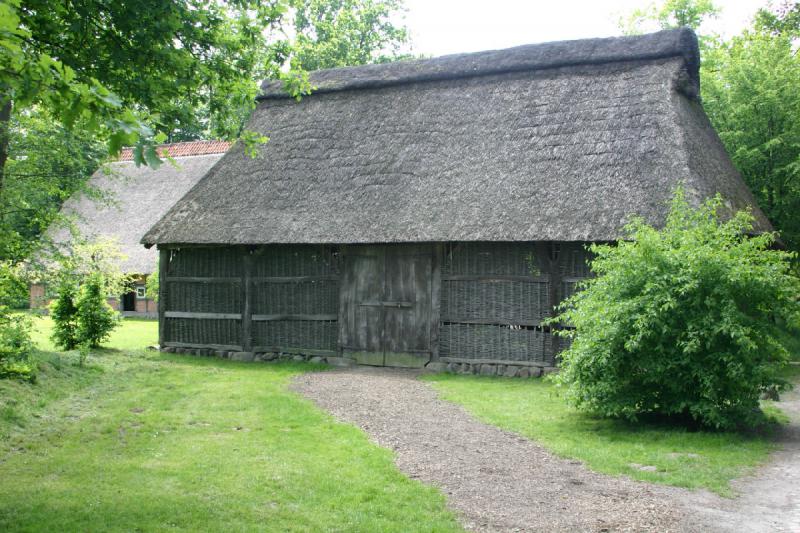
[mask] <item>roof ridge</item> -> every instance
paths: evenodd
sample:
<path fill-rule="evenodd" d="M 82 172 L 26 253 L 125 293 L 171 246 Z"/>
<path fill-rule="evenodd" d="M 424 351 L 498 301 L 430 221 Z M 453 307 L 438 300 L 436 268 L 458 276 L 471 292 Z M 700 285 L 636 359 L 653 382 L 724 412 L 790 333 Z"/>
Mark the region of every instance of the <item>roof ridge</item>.
<path fill-rule="evenodd" d="M 228 141 L 220 140 L 194 140 L 192 141 L 186 141 L 161 144 L 156 146 L 156 150 L 161 157 L 184 157 L 225 153 L 231 147 L 232 143 Z M 124 147 L 118 156 L 117 161 L 133 161 L 133 147 Z"/>
<path fill-rule="evenodd" d="M 507 49 L 448 55 L 435 58 L 336 68 L 310 72 L 310 83 L 315 87 L 313 94 L 339 91 L 374 88 L 418 82 L 480 76 L 530 70 L 539 70 L 571 66 L 642 60 L 654 60 L 672 57 L 683 57 L 690 83 L 695 91 L 699 91 L 699 67 L 700 61 L 697 37 L 690 28 L 678 28 L 644 35 L 549 42 L 519 46 Z M 281 81 L 264 80 L 256 100 L 290 98 Z"/>

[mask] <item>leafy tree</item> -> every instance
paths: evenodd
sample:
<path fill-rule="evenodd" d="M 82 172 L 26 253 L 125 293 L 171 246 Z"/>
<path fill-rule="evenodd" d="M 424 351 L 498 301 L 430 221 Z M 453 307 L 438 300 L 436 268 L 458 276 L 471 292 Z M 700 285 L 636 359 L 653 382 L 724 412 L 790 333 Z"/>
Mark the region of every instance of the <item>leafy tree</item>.
<path fill-rule="evenodd" d="M 40 105 L 68 127 L 78 124 L 109 139 L 109 153 L 116 154 L 123 145 L 137 145 L 136 162 L 158 165 L 151 137 L 155 132 L 174 139 L 195 138 L 203 133 L 230 139 L 241 134 L 243 121 L 252 107 L 258 80 L 267 76 L 285 79 L 290 90 L 300 95 L 309 89 L 300 66 L 314 53 L 325 56 L 325 61 L 352 64 L 375 60 L 375 48 L 390 48 L 398 39 L 405 40 L 405 31 L 394 27 L 387 17 L 400 6 L 396 0 L 120 0 L 3 0 L 0 10 L 0 124 L 7 124 L 13 110 Z M 295 43 L 282 37 L 294 30 L 303 57 L 284 70 Z M 5 165 L 8 127 L 0 137 L 0 171 Z"/>
<path fill-rule="evenodd" d="M 704 107 L 738 169 L 758 200 L 759 205 L 780 232 L 783 240 L 790 249 L 800 250 L 800 60 L 794 44 L 795 37 L 791 31 L 772 31 L 780 27 L 779 20 L 772 17 L 770 26 L 749 30 L 708 52 L 702 73 L 703 79 L 702 94 Z M 762 19 L 767 17 L 768 11 L 760 11 Z"/>
<path fill-rule="evenodd" d="M 32 344 L 30 339 L 31 321 L 27 315 L 17 314 L 0 314 L 0 378 L 15 378 L 30 381 L 35 381 L 35 367 L 29 358 L 32 348 Z"/>
<path fill-rule="evenodd" d="M 58 262 L 57 266 L 50 266 L 48 279 L 42 280 L 58 286 L 57 298 L 52 302 L 50 310 L 54 325 L 52 340 L 64 350 L 71 350 L 79 347 L 86 342 L 86 331 L 81 330 L 82 316 L 89 313 L 88 323 L 102 322 L 102 315 L 106 307 L 93 300 L 94 294 L 90 297 L 84 295 L 83 289 L 91 284 L 97 284 L 104 303 L 108 295 L 121 294 L 129 285 L 132 276 L 123 273 L 119 266 L 124 256 L 120 253 L 115 241 L 107 238 L 88 242 L 82 242 L 76 238 L 69 249 L 63 250 L 55 258 Z M 86 309 L 80 309 L 80 300 L 87 298 Z"/>
<path fill-rule="evenodd" d="M 722 429 L 756 425 L 761 419 L 759 396 L 763 391 L 781 390 L 789 385 L 778 374 L 789 355 L 780 343 L 780 323 L 795 323 L 800 312 L 797 299 L 800 289 L 800 281 L 790 273 L 790 259 L 795 254 L 771 249 L 775 236 L 769 233 L 747 238 L 752 228 L 752 215 L 743 211 L 722 222 L 718 213 L 723 203 L 719 196 L 692 210 L 679 189 L 674 199 L 664 229 L 657 230 L 638 218 L 627 226 L 628 239 L 612 245 L 593 245 L 592 279 L 562 305 L 561 314 L 552 321 L 574 325 L 572 344 L 561 354 L 562 362 L 557 381 L 567 388 L 569 400 L 577 407 L 600 415 L 634 420 L 641 416 L 656 415 L 689 419 L 706 426 Z"/>
<path fill-rule="evenodd" d="M 90 277 L 96 274 L 100 276 L 103 292 L 107 295 L 117 295 L 126 292 L 133 280 L 133 276 L 122 271 L 120 266 L 127 257 L 120 250 L 116 238 L 102 237 L 87 241 L 76 235 L 69 243 L 60 249 L 54 257 L 58 261 L 58 265 L 51 265 L 48 274 L 50 279 L 55 278 L 60 283 L 67 281 L 76 286 L 82 285 Z"/>
<path fill-rule="evenodd" d="M 409 41 L 406 28 L 395 26 L 391 19 L 392 14 L 400 11 L 402 7 L 401 0 L 290 0 L 293 8 L 295 37 L 292 56 L 292 61 L 304 70 L 310 70 L 393 61 L 406 56 L 401 48 Z"/>
<path fill-rule="evenodd" d="M 104 281 L 102 275 L 98 273 L 92 273 L 81 287 L 76 303 L 77 313 L 77 335 L 78 345 L 91 348 L 98 347 L 100 343 L 107 339 L 112 330 L 119 324 L 118 314 L 108 305 L 104 288 Z"/>
<path fill-rule="evenodd" d="M 0 231 L 5 236 L 0 241 L 0 257 L 27 257 L 41 233 L 58 219 L 58 212 L 63 201 L 79 190 L 93 198 L 102 199 L 98 191 L 85 188 L 86 178 L 94 172 L 106 154 L 103 146 L 91 135 L 79 129 L 68 130 L 54 120 L 45 109 L 35 108 L 14 114 L 11 121 L 11 135 L 5 175 L 5 186 L 0 193 Z"/>
<path fill-rule="evenodd" d="M 9 289 L 13 287 L 13 281 L 17 279 L 16 267 L 9 262 L 0 262 L 0 378 L 17 378 L 31 381 L 35 380 L 35 366 L 30 359 L 32 347 L 30 339 L 31 321 L 28 315 L 18 313 L 12 314 L 5 303 L 10 299 Z"/>
<path fill-rule="evenodd" d="M 796 37 L 800 36 L 800 2 L 785 0 L 783 3 L 772 9 L 761 8 L 756 14 L 755 21 L 755 28 L 759 31 L 775 35 L 788 34 Z"/>
<path fill-rule="evenodd" d="M 86 76 L 58 59 L 58 50 L 45 50 L 48 37 L 37 34 L 29 18 L 28 5 L 21 5 L 21 0 L 3 0 L 0 4 L 0 191 L 3 187 L 10 135 L 10 121 L 14 110 L 28 109 L 37 105 L 47 108 L 57 120 L 70 128 L 80 121 L 83 126 L 111 139 L 110 150 L 115 154 L 123 142 L 134 144 L 141 139 L 150 137 L 152 132 L 132 110 L 124 107 L 120 99 L 94 77 Z M 41 11 L 56 17 L 58 6 L 53 3 L 38 6 Z M 89 41 L 78 44 L 93 61 L 97 59 Z M 52 26 L 50 30 L 55 34 L 69 34 L 73 28 Z M 147 154 L 155 154 L 151 147 Z"/>
<path fill-rule="evenodd" d="M 137 163 L 160 164 L 152 145 L 161 139 L 184 140 L 205 137 L 243 138 L 249 147 L 265 139 L 243 129 L 261 78 L 282 78 L 296 95 L 309 89 L 302 69 L 369 62 L 395 57 L 407 34 L 389 20 L 400 7 L 400 0 L 166 0 L 123 0 L 109 3 L 104 0 L 0 0 L 0 231 L 0 257 L 25 257 L 30 240 L 51 222 L 58 204 L 80 187 L 97 166 L 104 151 L 114 154 L 124 145 L 138 145 L 134 153 Z M 105 151 L 97 139 L 109 140 Z"/>
<path fill-rule="evenodd" d="M 76 303 L 77 293 L 77 289 L 75 285 L 66 281 L 59 286 L 56 299 L 50 305 L 50 315 L 53 321 L 53 330 L 51 338 L 55 345 L 64 350 L 70 350 L 75 349 L 78 345 L 77 320 L 77 308 Z"/>
<path fill-rule="evenodd" d="M 621 18 L 618 24 L 621 30 L 626 34 L 630 35 L 639 34 L 660 29 L 667 29 L 683 27 L 689 27 L 696 31 L 707 20 L 716 18 L 721 10 L 711 0 L 665 0 L 660 3 L 652 3 L 645 7 L 633 10 L 629 15 Z"/>

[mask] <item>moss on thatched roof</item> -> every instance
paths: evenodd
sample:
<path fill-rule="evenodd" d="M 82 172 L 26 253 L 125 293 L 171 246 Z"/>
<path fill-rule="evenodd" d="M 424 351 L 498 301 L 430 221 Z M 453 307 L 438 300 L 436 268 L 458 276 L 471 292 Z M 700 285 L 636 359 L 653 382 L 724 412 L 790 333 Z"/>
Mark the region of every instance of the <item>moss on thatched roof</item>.
<path fill-rule="evenodd" d="M 720 191 L 735 209 L 754 205 L 753 198 L 730 161 L 697 100 L 699 55 L 695 35 L 689 30 L 673 30 L 644 36 L 551 43 L 425 60 L 319 71 L 310 78 L 319 90 L 298 102 L 287 98 L 275 85 L 265 84 L 257 107 L 247 127 L 271 137 L 254 160 L 235 147 L 144 236 L 143 243 L 334 243 L 435 241 L 608 240 L 616 238 L 631 214 L 639 214 L 655 224 L 662 222 L 672 190 L 681 181 L 694 201 Z M 760 230 L 771 227 L 761 212 L 754 207 Z"/>

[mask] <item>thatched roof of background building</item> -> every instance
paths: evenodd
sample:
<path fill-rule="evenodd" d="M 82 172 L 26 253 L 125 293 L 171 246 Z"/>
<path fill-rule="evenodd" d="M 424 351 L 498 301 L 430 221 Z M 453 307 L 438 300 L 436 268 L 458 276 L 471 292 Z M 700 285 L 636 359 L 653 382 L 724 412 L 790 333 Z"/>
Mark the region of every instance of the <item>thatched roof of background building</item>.
<path fill-rule="evenodd" d="M 92 240 L 101 237 L 109 237 L 117 239 L 121 252 L 128 257 L 120 267 L 125 273 L 148 274 L 154 271 L 157 259 L 157 251 L 144 249 L 139 242 L 148 228 L 165 214 L 169 208 L 200 180 L 230 146 L 226 141 L 196 141 L 163 145 L 158 148 L 159 153 L 174 158 L 175 165 L 166 161 L 156 171 L 146 166 L 135 167 L 130 150 L 123 150 L 118 161 L 109 164 L 106 172 L 99 170 L 90 178 L 89 186 L 100 190 L 111 202 L 99 202 L 80 193 L 66 201 L 62 207 L 62 213 L 72 220 L 81 237 Z M 65 243 L 71 238 L 70 233 L 64 226 L 49 230 L 51 238 L 57 243 Z"/>
<path fill-rule="evenodd" d="M 697 101 L 699 55 L 696 38 L 690 30 L 671 30 L 643 36 L 550 43 L 426 60 L 326 70 L 311 75 L 317 92 L 296 102 L 274 84 L 264 84 L 257 108 L 247 127 L 271 137 L 254 160 L 235 147 L 144 236 L 143 243 L 328 243 L 493 240 L 608 240 L 618 238 L 630 214 L 638 214 L 655 224 L 663 222 L 668 200 L 677 184 L 684 181 L 688 197 L 695 201 L 720 191 L 734 209 L 756 205 Z M 771 228 L 762 213 L 754 207 L 759 230 Z"/>

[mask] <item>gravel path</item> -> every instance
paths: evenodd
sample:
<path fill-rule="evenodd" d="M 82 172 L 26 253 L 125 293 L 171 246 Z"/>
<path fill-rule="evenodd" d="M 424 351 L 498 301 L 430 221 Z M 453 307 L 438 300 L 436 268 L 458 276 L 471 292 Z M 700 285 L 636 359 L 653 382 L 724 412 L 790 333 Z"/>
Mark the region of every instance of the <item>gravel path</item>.
<path fill-rule="evenodd" d="M 689 526 L 709 531 L 745 533 L 778 532 L 800 532 L 800 392 L 798 383 L 794 391 L 783 394 L 779 406 L 791 419 L 790 425 L 783 430 L 780 440 L 781 449 L 772 454 L 768 463 L 750 475 L 733 481 L 731 486 L 740 495 L 733 499 L 725 499 L 707 491 L 681 492 L 681 498 L 687 510 L 683 522 Z"/>
<path fill-rule="evenodd" d="M 341 420 L 359 425 L 380 445 L 394 450 L 398 467 L 409 476 L 440 488 L 466 528 L 475 531 L 693 531 L 684 521 L 682 506 L 675 495 L 679 490 L 591 472 L 580 463 L 557 458 L 533 442 L 478 421 L 458 406 L 441 400 L 430 386 L 417 380 L 414 371 L 361 367 L 352 369 L 304 374 L 298 377 L 293 387 Z"/>
<path fill-rule="evenodd" d="M 398 369 L 360 367 L 327 372 L 308 373 L 298 377 L 292 387 L 344 422 L 354 423 L 366 431 L 375 442 L 394 451 L 399 469 L 411 477 L 440 488 L 466 528 L 475 531 L 654 531 L 759 533 L 764 532 L 800 532 L 800 392 L 786 393 L 779 405 L 793 420 L 781 436 L 782 449 L 772 455 L 769 462 L 749 476 L 733 482 L 733 488 L 740 496 L 727 500 L 707 491 L 692 491 L 634 481 L 625 477 L 613 477 L 590 471 L 579 462 L 559 459 L 532 441 L 479 422 L 459 406 L 439 399 L 433 388 L 417 379 L 418 372 Z"/>

